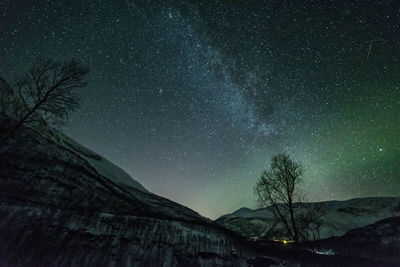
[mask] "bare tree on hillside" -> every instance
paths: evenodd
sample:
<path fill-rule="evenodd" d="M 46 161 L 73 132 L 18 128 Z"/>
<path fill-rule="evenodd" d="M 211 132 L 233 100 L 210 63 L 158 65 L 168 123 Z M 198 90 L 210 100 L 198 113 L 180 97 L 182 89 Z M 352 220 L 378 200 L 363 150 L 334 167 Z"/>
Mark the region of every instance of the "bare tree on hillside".
<path fill-rule="evenodd" d="M 84 87 L 88 84 L 83 80 L 90 71 L 74 59 L 68 61 L 60 62 L 49 59 L 47 59 L 30 68 L 25 76 L 17 80 L 16 85 L 12 94 L 7 94 L 9 96 L 12 95 L 12 101 L 4 99 L 6 94 L 1 95 L 2 99 L 8 106 L 4 109 L 13 122 L 7 132 L 0 137 L 0 144 L 4 143 L 20 129 L 23 125 L 30 126 L 40 127 L 48 124 L 52 125 L 61 123 L 67 118 L 71 111 L 75 110 L 79 104 L 79 98 L 76 90 Z"/>

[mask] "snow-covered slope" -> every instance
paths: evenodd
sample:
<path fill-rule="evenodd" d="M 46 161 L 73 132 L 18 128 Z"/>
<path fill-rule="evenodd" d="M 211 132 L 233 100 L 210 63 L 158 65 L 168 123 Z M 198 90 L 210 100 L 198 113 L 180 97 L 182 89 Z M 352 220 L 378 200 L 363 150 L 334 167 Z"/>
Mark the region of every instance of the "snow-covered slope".
<path fill-rule="evenodd" d="M 72 139 L 60 132 L 49 129 L 46 135 L 51 138 L 66 149 L 70 150 L 71 152 L 76 153 L 84 159 L 89 164 L 101 175 L 111 180 L 116 183 L 129 188 L 131 187 L 138 190 L 150 193 L 140 183 L 135 180 L 123 170 L 106 159 L 85 147 L 79 144 Z"/>
<path fill-rule="evenodd" d="M 325 214 L 322 218 L 323 223 L 320 229 L 320 238 L 325 238 L 333 236 L 339 236 L 344 234 L 351 229 L 359 228 L 389 217 L 395 216 L 400 206 L 400 198 L 396 197 L 371 197 L 369 198 L 359 198 L 343 201 L 327 201 L 322 203 Z M 232 213 L 225 215 L 216 220 L 220 224 L 247 237 L 255 239 L 272 239 L 278 237 L 284 227 L 275 221 L 270 208 L 252 210 L 247 208 L 242 208 Z M 308 205 L 315 205 L 319 203 L 311 203 Z"/>

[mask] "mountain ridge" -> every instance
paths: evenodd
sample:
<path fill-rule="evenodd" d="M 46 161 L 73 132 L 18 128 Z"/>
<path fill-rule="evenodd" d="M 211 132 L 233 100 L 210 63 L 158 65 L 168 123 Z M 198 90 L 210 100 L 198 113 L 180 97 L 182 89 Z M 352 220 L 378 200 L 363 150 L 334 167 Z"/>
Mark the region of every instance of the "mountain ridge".
<path fill-rule="evenodd" d="M 326 213 L 322 217 L 323 223 L 320 230 L 320 238 L 325 238 L 333 236 L 339 236 L 344 234 L 348 231 L 352 229 L 360 228 L 386 218 L 392 217 L 399 213 L 400 205 L 400 197 L 368 197 L 364 198 L 354 198 L 342 201 L 338 200 L 331 200 L 327 201 L 306 203 L 306 205 L 322 205 Z M 214 221 L 251 239 L 278 239 L 284 228 L 274 218 L 271 207 L 257 209 L 241 208 L 231 213 L 222 216 Z"/>
<path fill-rule="evenodd" d="M 389 198 L 399 198 L 400 200 L 400 196 L 371 196 L 367 197 L 360 197 L 352 198 L 341 200 L 327 200 L 321 201 L 301 202 L 297 202 L 300 203 L 317 203 L 317 204 L 322 203 L 326 203 L 333 202 L 331 203 L 339 202 L 343 202 L 356 200 L 365 199 L 379 199 L 384 198 L 382 199 Z M 232 215 L 239 211 L 247 211 L 252 212 L 267 209 L 265 208 L 251 208 L 244 206 L 242 207 L 237 209 L 231 212 L 220 216 L 213 221 L 215 221 L 223 217 L 228 215 Z"/>

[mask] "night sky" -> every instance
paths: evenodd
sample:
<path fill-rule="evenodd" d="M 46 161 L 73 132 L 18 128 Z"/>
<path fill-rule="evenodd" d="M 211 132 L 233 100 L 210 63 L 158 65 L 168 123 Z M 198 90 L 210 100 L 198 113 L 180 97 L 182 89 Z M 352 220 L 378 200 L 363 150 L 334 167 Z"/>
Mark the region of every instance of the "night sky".
<path fill-rule="evenodd" d="M 311 201 L 371 196 L 400 196 L 400 1 L 341 1 L 167 1 L 86 1 L 0 0 L 0 76 L 11 82 L 37 59 L 48 57 L 63 60 L 75 57 L 91 68 L 88 87 L 82 91 L 82 107 L 70 117 L 63 130 L 68 135 L 117 164 L 152 192 L 178 202 L 212 219 L 244 206 L 255 208 L 253 186 L 273 154 L 286 150 L 305 166 L 304 190 Z"/>

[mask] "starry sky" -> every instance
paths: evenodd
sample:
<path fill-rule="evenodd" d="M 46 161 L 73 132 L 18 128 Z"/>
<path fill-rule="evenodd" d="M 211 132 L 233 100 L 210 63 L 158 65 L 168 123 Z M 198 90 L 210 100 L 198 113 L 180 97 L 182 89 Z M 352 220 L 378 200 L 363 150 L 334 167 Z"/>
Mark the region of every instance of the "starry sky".
<path fill-rule="evenodd" d="M 0 76 L 11 82 L 39 58 L 68 59 L 72 57 L 79 59 L 91 69 L 88 87 L 81 92 L 82 100 L 81 108 L 70 117 L 63 129 L 65 133 L 120 166 L 150 191 L 187 206 L 210 218 L 215 218 L 244 206 L 256 208 L 252 188 L 273 154 L 286 151 L 305 166 L 303 189 L 311 201 L 371 196 L 400 196 L 400 2 L 363 0 L 285 1 L 278 0 L 218 1 L 93 1 L 0 0 Z"/>

